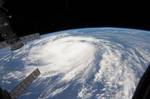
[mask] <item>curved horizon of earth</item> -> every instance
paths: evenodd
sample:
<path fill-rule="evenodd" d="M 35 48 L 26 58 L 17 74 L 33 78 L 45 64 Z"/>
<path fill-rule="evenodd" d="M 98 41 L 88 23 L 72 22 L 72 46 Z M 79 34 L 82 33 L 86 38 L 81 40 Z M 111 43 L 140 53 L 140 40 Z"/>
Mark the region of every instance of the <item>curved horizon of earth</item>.
<path fill-rule="evenodd" d="M 25 91 L 18 99 L 80 99 L 131 99 L 134 93 L 136 87 L 141 77 L 147 68 L 147 67 L 150 62 L 150 31 L 146 31 L 133 29 L 117 28 L 105 28 L 91 28 L 75 29 L 63 31 L 56 32 L 42 35 L 40 39 L 28 42 L 21 48 L 15 51 L 11 51 L 7 48 L 0 49 L 0 85 L 1 87 L 10 91 L 20 82 L 32 72 L 35 68 L 39 68 L 41 74 Z"/>

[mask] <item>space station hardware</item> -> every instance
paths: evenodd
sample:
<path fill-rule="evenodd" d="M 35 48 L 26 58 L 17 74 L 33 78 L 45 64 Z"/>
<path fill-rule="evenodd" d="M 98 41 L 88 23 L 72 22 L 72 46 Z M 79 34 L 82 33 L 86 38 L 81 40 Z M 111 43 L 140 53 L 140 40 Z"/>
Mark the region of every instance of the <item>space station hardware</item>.
<path fill-rule="evenodd" d="M 33 33 L 35 34 L 31 34 L 26 36 L 24 36 L 19 39 L 25 43 L 29 41 L 36 40 L 34 39 L 39 39 L 40 38 L 40 34 L 38 33 Z"/>
<path fill-rule="evenodd" d="M 23 45 L 23 44 L 20 40 L 10 45 L 11 50 L 16 50 L 22 47 Z"/>
<path fill-rule="evenodd" d="M 24 44 L 28 42 L 33 40 L 38 39 L 40 38 L 40 34 L 39 33 L 35 33 L 33 34 L 28 35 L 18 38 L 22 41 L 19 42 L 25 43 Z M 3 48 L 5 48 L 11 46 L 11 48 L 17 48 L 13 46 L 23 46 L 22 45 L 22 44 L 18 42 L 17 41 L 15 45 L 11 44 L 13 45 L 9 45 L 6 41 L 2 41 L 1 43 L 0 41 L 0 49 Z M 14 50 L 16 49 L 11 49 Z M 20 44 L 21 45 L 19 45 L 19 44 Z"/>
<path fill-rule="evenodd" d="M 35 70 L 21 82 L 10 92 L 10 95 L 12 99 L 16 99 L 19 95 L 21 95 L 28 86 L 40 75 L 40 72 L 38 68 Z"/>
<path fill-rule="evenodd" d="M 0 0 L 0 34 L 2 38 L 4 38 L 7 44 L 10 45 L 11 49 L 11 50 L 15 50 L 23 46 L 23 44 L 19 39 L 16 34 L 16 32 L 15 34 L 11 27 L 9 20 L 10 17 L 7 15 L 6 16 L 6 12 L 7 12 L 3 6 L 4 2 L 4 0 Z"/>
<path fill-rule="evenodd" d="M 16 34 L 13 30 L 10 24 L 9 19 L 10 18 L 6 13 L 8 12 L 6 8 L 5 10 L 4 6 L 3 8 L 4 0 L 0 0 L 0 33 L 1 37 L 5 39 L 5 42 L 0 42 L 0 48 L 10 47 L 11 50 L 15 50 L 21 48 L 24 44 L 22 43 L 25 43 L 29 41 L 33 41 L 32 40 L 40 38 L 40 34 L 38 33 L 33 34 L 29 35 L 19 38 L 18 38 Z"/>
<path fill-rule="evenodd" d="M 1 41 L 3 42 L 0 42 L 0 49 L 3 48 L 9 47 L 8 46 L 8 45 L 5 41 Z"/>
<path fill-rule="evenodd" d="M 11 97 L 8 92 L 9 91 L 2 89 L 0 86 L 0 99 L 11 99 Z"/>

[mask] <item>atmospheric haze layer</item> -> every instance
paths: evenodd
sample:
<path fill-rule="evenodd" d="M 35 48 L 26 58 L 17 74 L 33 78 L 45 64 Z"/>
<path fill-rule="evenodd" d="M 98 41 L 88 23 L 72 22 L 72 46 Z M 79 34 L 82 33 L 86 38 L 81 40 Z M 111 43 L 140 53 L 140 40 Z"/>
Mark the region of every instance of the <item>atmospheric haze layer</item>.
<path fill-rule="evenodd" d="M 110 28 L 86 28 L 84 29 L 78 29 L 63 31 L 42 35 L 40 39 L 28 42 L 22 48 L 12 52 L 7 48 L 0 49 L 0 86 L 10 91 L 12 89 L 36 68 L 39 68 L 41 75 L 31 85 L 18 99 L 131 99 L 134 93 L 136 87 L 141 77 L 145 71 L 147 67 L 150 62 L 150 31 L 145 31 L 132 29 Z"/>

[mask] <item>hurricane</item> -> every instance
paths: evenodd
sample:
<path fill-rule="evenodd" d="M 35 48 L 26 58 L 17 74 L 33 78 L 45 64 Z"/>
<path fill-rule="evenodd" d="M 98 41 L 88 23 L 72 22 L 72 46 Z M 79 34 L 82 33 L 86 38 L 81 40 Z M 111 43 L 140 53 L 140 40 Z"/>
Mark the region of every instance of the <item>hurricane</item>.
<path fill-rule="evenodd" d="M 63 31 L 58 32 L 50 34 L 42 35 L 40 39 L 29 42 L 22 48 L 12 52 L 6 49 L 0 49 L 0 62 L 2 65 L 0 69 L 4 73 L 0 73 L 2 75 L 0 79 L 1 80 L 0 85 L 10 90 L 25 77 L 30 73 L 36 68 L 39 68 L 41 74 L 37 80 L 31 85 L 19 99 L 28 99 L 29 97 L 33 99 L 97 99 L 131 99 L 133 95 L 139 81 L 145 71 L 147 67 L 150 62 L 150 47 L 149 42 L 150 32 L 140 30 L 128 29 L 106 28 L 87 28 L 83 29 L 78 29 Z"/>

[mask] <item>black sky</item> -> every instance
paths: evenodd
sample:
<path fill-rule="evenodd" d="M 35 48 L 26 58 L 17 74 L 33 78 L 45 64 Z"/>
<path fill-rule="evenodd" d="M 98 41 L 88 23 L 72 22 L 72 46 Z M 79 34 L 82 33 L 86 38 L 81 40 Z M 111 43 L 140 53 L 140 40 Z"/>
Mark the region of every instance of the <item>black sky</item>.
<path fill-rule="evenodd" d="M 46 0 L 6 0 L 6 2 L 4 6 L 8 9 L 10 14 L 12 15 L 12 19 L 10 21 L 14 30 L 16 31 L 18 36 L 26 35 L 31 33 L 40 32 L 41 34 L 50 32 L 63 30 L 68 29 L 86 27 L 103 27 L 107 26 L 114 27 L 123 27 L 130 28 L 145 29 L 149 30 L 150 28 L 150 17 L 148 14 L 147 10 L 148 10 L 147 6 L 142 7 L 141 3 L 133 2 L 122 1 L 118 2 L 112 2 L 105 0 L 105 2 L 100 1 L 100 2 L 93 0 Z"/>

